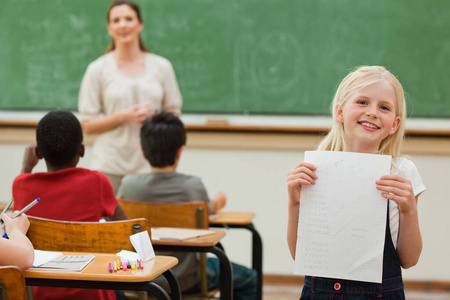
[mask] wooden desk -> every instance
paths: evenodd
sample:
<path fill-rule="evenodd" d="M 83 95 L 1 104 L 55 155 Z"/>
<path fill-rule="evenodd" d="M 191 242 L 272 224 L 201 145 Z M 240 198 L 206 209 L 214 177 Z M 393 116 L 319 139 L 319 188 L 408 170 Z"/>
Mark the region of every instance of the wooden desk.
<path fill-rule="evenodd" d="M 225 231 L 218 230 L 214 230 L 216 233 L 193 238 L 186 239 L 182 241 L 166 240 L 152 240 L 152 244 L 155 250 L 164 251 L 187 252 L 198 252 L 211 253 L 217 256 L 220 262 L 220 299 L 225 300 L 233 300 L 232 290 L 233 292 L 232 279 L 232 269 L 231 264 L 228 258 L 225 254 L 220 244 L 220 240 L 226 235 Z"/>
<path fill-rule="evenodd" d="M 157 299 L 171 299 L 164 289 L 150 281 L 162 274 L 168 280 L 171 290 L 172 299 L 181 299 L 181 294 L 178 282 L 173 273 L 170 269 L 176 265 L 178 261 L 175 257 L 165 256 L 157 256 L 153 259 L 144 263 L 144 269 L 139 271 L 135 270 L 120 271 L 109 273 L 108 264 L 120 258 L 115 254 L 105 254 L 93 253 L 95 256 L 94 260 L 80 272 L 53 271 L 43 270 L 28 270 L 24 271 L 27 285 L 32 286 L 66 287 L 71 288 L 101 289 L 146 291 L 155 295 Z M 72 254 L 69 252 L 64 252 L 64 254 Z"/>
<path fill-rule="evenodd" d="M 262 241 L 261 237 L 255 228 L 252 223 L 255 214 L 251 212 L 219 212 L 218 216 L 209 219 L 210 227 L 238 228 L 246 229 L 251 231 L 252 235 L 252 268 L 255 269 L 258 275 L 257 284 L 257 299 L 260 300 L 262 299 L 262 275 L 263 277 L 262 268 Z"/>

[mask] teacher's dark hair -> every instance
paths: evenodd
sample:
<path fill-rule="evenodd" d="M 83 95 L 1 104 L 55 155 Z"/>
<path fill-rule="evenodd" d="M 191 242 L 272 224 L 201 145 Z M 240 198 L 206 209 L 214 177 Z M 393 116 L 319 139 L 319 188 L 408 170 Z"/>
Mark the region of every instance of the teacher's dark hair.
<path fill-rule="evenodd" d="M 107 23 L 111 22 L 110 21 L 110 13 L 112 9 L 113 8 L 117 6 L 124 5 L 126 5 L 136 12 L 137 17 L 140 23 L 144 23 L 141 14 L 140 9 L 138 5 L 132 1 L 128 0 L 114 0 L 109 6 L 107 10 L 106 19 L 107 17 Z M 149 48 L 146 47 L 141 37 L 139 36 L 139 49 L 145 52 L 150 52 Z M 114 39 L 111 39 L 111 41 L 104 52 L 105 54 L 114 50 L 115 48 L 115 44 Z"/>
<path fill-rule="evenodd" d="M 83 138 L 82 128 L 79 121 L 74 114 L 68 111 L 51 111 L 44 116 L 39 122 L 36 129 L 36 137 L 38 149 L 46 161 L 56 166 L 67 164 L 76 156 L 82 144 Z"/>
<path fill-rule="evenodd" d="M 140 131 L 141 145 L 144 155 L 149 162 L 154 167 L 164 167 L 174 165 L 176 156 L 179 149 L 186 144 L 186 133 L 183 122 L 173 113 L 165 112 L 164 111 L 149 118 L 144 121 Z"/>

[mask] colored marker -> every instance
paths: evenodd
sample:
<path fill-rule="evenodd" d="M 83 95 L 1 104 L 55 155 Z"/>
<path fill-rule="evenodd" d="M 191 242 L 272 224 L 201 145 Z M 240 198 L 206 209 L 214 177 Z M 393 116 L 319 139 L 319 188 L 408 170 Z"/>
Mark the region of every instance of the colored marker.
<path fill-rule="evenodd" d="M 127 263 L 126 262 L 122 262 L 123 270 L 126 271 L 127 271 Z"/>
<path fill-rule="evenodd" d="M 115 260 L 113 263 L 114 267 L 114 271 L 117 271 L 117 263 Z"/>
<path fill-rule="evenodd" d="M 134 261 L 131 261 L 130 265 L 131 263 L 131 269 L 134 270 L 135 270 L 135 265 Z"/>
<path fill-rule="evenodd" d="M 12 217 L 12 219 L 14 219 L 18 217 L 22 214 L 30 209 L 40 201 L 40 198 L 37 198 L 25 207 Z M 3 238 L 7 238 L 8 237 L 6 231 L 3 236 Z"/>
<path fill-rule="evenodd" d="M 113 268 L 111 263 L 109 263 L 109 272 L 112 273 L 113 272 Z"/>

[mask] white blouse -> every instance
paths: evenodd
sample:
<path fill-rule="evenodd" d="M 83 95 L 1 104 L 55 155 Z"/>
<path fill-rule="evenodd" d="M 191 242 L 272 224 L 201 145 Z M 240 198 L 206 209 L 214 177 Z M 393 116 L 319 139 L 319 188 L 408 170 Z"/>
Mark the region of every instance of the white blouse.
<path fill-rule="evenodd" d="M 174 111 L 181 112 L 182 99 L 172 65 L 167 59 L 152 53 L 145 53 L 145 72 L 139 76 L 129 76 L 122 73 L 118 67 L 112 52 L 109 52 L 91 63 L 85 73 L 80 87 L 78 108 L 81 115 L 84 120 L 102 115 L 110 115 L 141 103 L 148 103 L 151 109 L 158 110 L 169 107 Z M 110 131 L 98 135 L 94 143 L 93 152 L 92 169 L 115 175 L 138 174 L 145 173 L 150 171 L 149 163 L 145 160 L 140 149 L 140 140 L 139 135 L 140 125 L 127 122 Z"/>

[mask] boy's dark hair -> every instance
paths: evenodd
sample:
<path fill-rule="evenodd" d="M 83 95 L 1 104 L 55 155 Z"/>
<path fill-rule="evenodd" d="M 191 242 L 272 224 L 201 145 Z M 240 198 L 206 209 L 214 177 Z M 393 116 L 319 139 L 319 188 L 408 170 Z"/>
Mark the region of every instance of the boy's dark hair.
<path fill-rule="evenodd" d="M 172 113 L 166 112 L 163 111 L 144 121 L 140 131 L 141 145 L 144 155 L 153 167 L 164 167 L 174 165 L 177 152 L 186 142 L 186 134 L 184 125 L 178 117 Z"/>
<path fill-rule="evenodd" d="M 63 165 L 71 162 L 78 152 L 83 140 L 83 135 L 80 123 L 73 113 L 66 111 L 51 111 L 44 116 L 39 122 L 36 129 L 36 137 L 38 149 L 46 161 L 55 166 Z"/>

